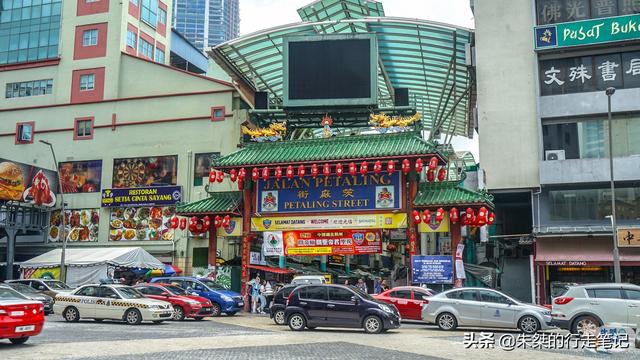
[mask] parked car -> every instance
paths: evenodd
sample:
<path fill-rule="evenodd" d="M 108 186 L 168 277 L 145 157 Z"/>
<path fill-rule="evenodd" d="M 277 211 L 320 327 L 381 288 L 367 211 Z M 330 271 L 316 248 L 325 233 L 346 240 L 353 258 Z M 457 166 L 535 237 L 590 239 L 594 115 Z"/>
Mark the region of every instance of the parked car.
<path fill-rule="evenodd" d="M 38 291 L 31 287 L 20 283 L 5 283 L 4 285 L 9 287 L 15 290 L 27 298 L 31 300 L 43 302 L 45 314 L 46 315 L 53 313 L 53 298 L 40 291 Z"/>
<path fill-rule="evenodd" d="M 196 295 L 206 298 L 212 302 L 212 316 L 218 316 L 222 313 L 229 315 L 234 315 L 241 310 L 244 305 L 243 297 L 238 293 L 224 288 L 209 278 L 185 277 L 159 277 L 151 279 L 150 283 L 165 283 L 178 286 Z"/>
<path fill-rule="evenodd" d="M 554 324 L 563 329 L 569 330 L 573 333 L 580 334 L 595 334 L 599 326 L 613 324 L 623 327 L 639 328 L 640 318 L 640 286 L 629 284 L 600 283 L 598 284 L 586 284 L 567 287 L 566 292 L 552 301 L 552 316 Z"/>
<path fill-rule="evenodd" d="M 403 287 L 397 287 L 372 296 L 373 297 L 386 303 L 395 305 L 399 311 L 402 319 L 415 320 L 422 320 L 422 307 L 426 302 L 430 296 L 435 294 L 424 288 L 415 286 L 405 286 Z"/>
<path fill-rule="evenodd" d="M 79 288 L 70 294 L 60 294 L 55 297 L 54 312 L 62 315 L 67 322 L 77 322 L 84 317 L 100 321 L 105 319 L 120 320 L 132 325 L 137 325 L 144 321 L 151 321 L 158 324 L 173 317 L 173 306 L 168 302 L 145 298 L 142 294 L 130 286 L 111 284 L 107 285 L 86 285 Z"/>
<path fill-rule="evenodd" d="M 302 276 L 298 276 L 294 277 L 291 283 L 293 285 L 299 285 L 320 284 L 326 284 L 327 282 L 325 277 L 321 275 L 304 275 Z"/>
<path fill-rule="evenodd" d="M 286 285 L 279 290 L 275 295 L 269 309 L 270 316 L 277 325 L 286 325 L 285 313 L 286 303 L 289 295 L 298 285 Z"/>
<path fill-rule="evenodd" d="M 306 328 L 312 329 L 319 327 L 363 328 L 368 333 L 377 333 L 400 327 L 400 315 L 396 307 L 380 301 L 352 286 L 319 284 L 317 285 L 304 285 L 296 287 L 288 296 L 285 312 L 285 317 L 290 328 L 295 331 L 300 331 Z"/>
<path fill-rule="evenodd" d="M 10 283 L 19 283 L 30 286 L 36 290 L 44 292 L 45 294 L 54 298 L 59 293 L 69 293 L 74 289 L 64 283 L 58 280 L 31 279 L 21 279 L 19 280 L 9 280 L 5 282 Z"/>
<path fill-rule="evenodd" d="M 140 284 L 133 287 L 148 298 L 159 300 L 166 301 L 172 304 L 174 313 L 173 319 L 180 321 L 186 318 L 193 318 L 197 320 L 201 320 L 206 316 L 210 316 L 212 312 L 212 304 L 208 299 L 192 295 L 181 288 L 173 285 L 154 283 L 150 284 Z"/>
<path fill-rule="evenodd" d="M 441 330 L 453 330 L 460 326 L 469 326 L 487 328 L 495 328 L 518 329 L 527 334 L 532 334 L 552 327 L 551 322 L 551 311 L 541 306 L 523 303 L 496 290 L 485 288 L 456 288 L 429 297 L 422 309 L 422 319 L 430 323 L 435 323 Z"/>
<path fill-rule="evenodd" d="M 23 344 L 32 336 L 38 335 L 42 330 L 45 321 L 44 314 L 44 307 L 41 302 L 31 300 L 9 287 L 0 285 L 0 339 L 8 339 L 14 344 Z"/>

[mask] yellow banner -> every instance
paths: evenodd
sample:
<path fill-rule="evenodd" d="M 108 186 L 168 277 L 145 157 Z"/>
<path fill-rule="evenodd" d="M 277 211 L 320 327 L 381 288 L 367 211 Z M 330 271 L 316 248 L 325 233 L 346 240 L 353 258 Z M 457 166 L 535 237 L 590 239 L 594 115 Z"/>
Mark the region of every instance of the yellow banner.
<path fill-rule="evenodd" d="M 640 247 L 640 228 L 627 228 L 617 227 L 617 238 L 619 247 Z"/>
<path fill-rule="evenodd" d="M 314 216 L 295 216 L 273 217 L 254 217 L 251 219 L 252 227 L 252 231 L 302 230 L 323 229 L 394 229 L 407 227 L 407 214 L 403 213 L 384 213 L 382 214 L 342 215 Z"/>
<path fill-rule="evenodd" d="M 233 217 L 230 222 L 229 227 L 225 228 L 221 227 L 217 229 L 217 236 L 222 237 L 238 237 L 242 236 L 242 217 Z"/>
<path fill-rule="evenodd" d="M 445 212 L 443 220 L 439 224 L 435 220 L 435 212 L 432 214 L 430 223 L 428 224 L 421 222 L 418 227 L 418 231 L 421 233 L 442 232 L 449 232 L 449 216 L 447 212 Z"/>
<path fill-rule="evenodd" d="M 288 249 L 288 255 L 325 255 L 332 252 L 332 248 L 330 247 L 299 247 L 293 248 L 293 247 Z"/>

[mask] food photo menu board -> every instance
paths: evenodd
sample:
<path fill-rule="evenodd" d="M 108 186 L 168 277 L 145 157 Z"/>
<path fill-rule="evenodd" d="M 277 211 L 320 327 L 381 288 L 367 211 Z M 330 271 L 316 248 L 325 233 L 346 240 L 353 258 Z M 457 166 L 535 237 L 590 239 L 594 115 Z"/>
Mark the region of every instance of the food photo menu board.
<path fill-rule="evenodd" d="M 100 221 L 99 209 L 79 209 L 75 210 L 65 210 L 65 228 L 62 227 L 62 219 L 60 210 L 52 211 L 50 219 L 50 225 L 48 235 L 48 242 L 61 242 L 65 236 L 69 242 L 94 242 L 98 241 L 99 229 L 99 219 Z"/>
<path fill-rule="evenodd" d="M 174 240 L 174 230 L 170 228 L 170 220 L 175 214 L 175 207 L 171 206 L 167 207 L 138 207 L 112 208 L 110 218 L 110 228 L 109 241 L 132 241 L 136 240 L 140 241 L 147 240 L 155 241 L 159 240 L 170 241 Z"/>

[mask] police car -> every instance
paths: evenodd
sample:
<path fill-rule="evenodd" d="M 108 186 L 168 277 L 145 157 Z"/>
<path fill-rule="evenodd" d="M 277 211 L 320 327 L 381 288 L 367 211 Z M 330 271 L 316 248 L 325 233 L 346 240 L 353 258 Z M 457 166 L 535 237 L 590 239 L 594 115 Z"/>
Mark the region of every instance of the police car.
<path fill-rule="evenodd" d="M 165 320 L 170 320 L 174 314 L 171 304 L 167 302 L 147 298 L 130 286 L 108 284 L 110 285 L 85 285 L 68 294 L 60 294 L 56 296 L 54 306 L 54 313 L 62 315 L 67 322 L 77 322 L 83 318 L 95 319 L 97 322 L 106 319 L 121 320 L 131 325 L 136 325 L 144 321 L 151 321 L 155 323 L 160 323 Z"/>

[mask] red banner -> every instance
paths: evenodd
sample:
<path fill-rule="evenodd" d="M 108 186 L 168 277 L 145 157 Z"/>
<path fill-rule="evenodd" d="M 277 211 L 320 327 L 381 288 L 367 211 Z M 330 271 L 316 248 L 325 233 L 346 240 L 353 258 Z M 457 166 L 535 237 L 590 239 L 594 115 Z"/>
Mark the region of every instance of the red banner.
<path fill-rule="evenodd" d="M 380 230 L 311 230 L 309 231 L 283 231 L 283 237 L 285 249 L 285 254 L 290 256 L 341 255 L 376 254 L 382 253 L 382 239 Z"/>

